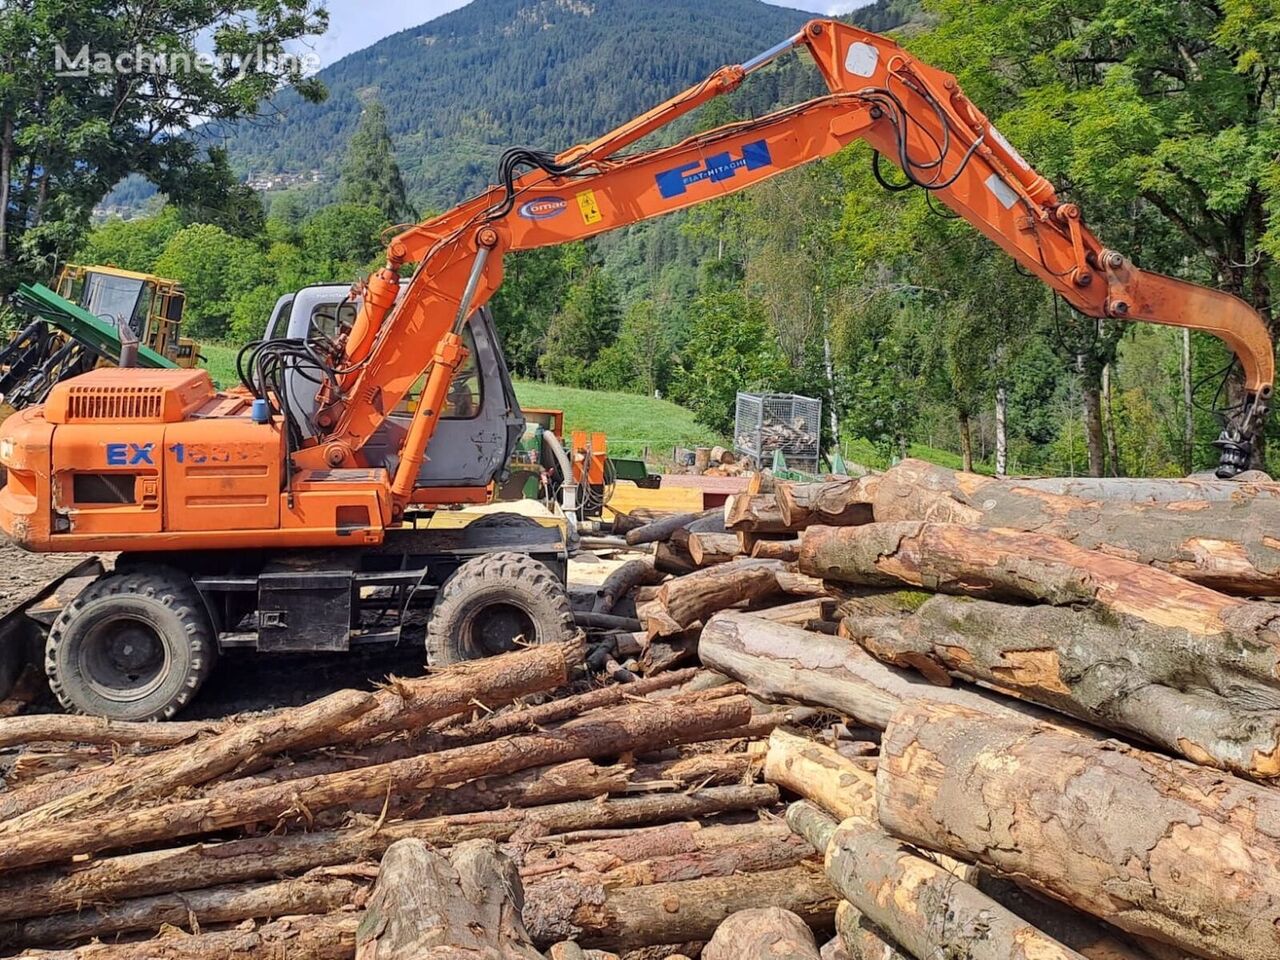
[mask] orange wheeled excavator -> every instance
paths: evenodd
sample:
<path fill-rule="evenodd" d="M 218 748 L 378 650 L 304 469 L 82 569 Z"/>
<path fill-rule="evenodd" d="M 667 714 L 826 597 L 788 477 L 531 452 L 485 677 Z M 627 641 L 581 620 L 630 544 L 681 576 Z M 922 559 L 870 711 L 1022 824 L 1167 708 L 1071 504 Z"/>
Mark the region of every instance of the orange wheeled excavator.
<path fill-rule="evenodd" d="M 0 528 L 32 551 L 120 551 L 113 573 L 63 583 L 23 614 L 43 633 L 46 666 L 54 689 L 67 708 L 119 718 L 169 717 L 191 698 L 220 650 L 242 645 L 265 651 L 343 650 L 360 643 L 403 641 L 412 634 L 413 609 L 429 609 L 425 643 L 435 663 L 507 649 L 515 639 L 552 640 L 573 627 L 563 585 L 565 549 L 555 534 L 506 519 L 462 532 L 430 527 L 433 509 L 484 499 L 519 436 L 522 419 L 484 308 L 500 285 L 506 253 L 575 241 L 735 192 L 862 140 L 897 165 L 909 184 L 932 192 L 1078 310 L 1094 317 L 1168 324 L 1212 333 L 1231 347 L 1243 368 L 1248 400 L 1233 412 L 1220 441 L 1225 476 L 1246 466 L 1251 434 L 1266 414 L 1275 376 L 1272 345 L 1261 317 L 1237 297 L 1139 269 L 1092 234 L 1075 204 L 1065 203 L 963 94 L 953 77 L 922 63 L 891 41 L 830 19 L 818 21 L 744 64 L 723 68 L 692 88 L 591 143 L 555 155 L 513 148 L 501 159 L 496 187 L 442 215 L 407 229 L 390 242 L 386 265 L 298 336 L 273 336 L 242 353 L 242 390 L 218 393 L 203 370 L 98 370 L 57 385 L 43 406 L 19 412 L 0 428 L 0 456 L 9 478 L 0 495 Z M 831 92 L 758 119 L 726 125 L 660 149 L 636 149 L 637 143 L 797 47 L 809 51 Z"/>

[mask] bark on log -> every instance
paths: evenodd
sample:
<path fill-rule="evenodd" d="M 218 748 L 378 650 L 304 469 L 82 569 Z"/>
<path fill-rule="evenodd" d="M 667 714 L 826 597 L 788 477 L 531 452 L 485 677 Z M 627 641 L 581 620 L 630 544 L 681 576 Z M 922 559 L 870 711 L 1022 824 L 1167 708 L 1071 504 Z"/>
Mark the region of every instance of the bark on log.
<path fill-rule="evenodd" d="M 746 684 L 755 696 L 775 702 L 793 702 L 836 710 L 882 731 L 901 704 L 914 700 L 964 705 L 998 714 L 1018 716 L 1028 707 L 972 689 L 940 688 L 923 681 L 918 675 L 882 664 L 850 640 L 810 632 L 743 613 L 721 613 L 711 619 L 702 632 L 698 649 L 704 665 Z"/>
<path fill-rule="evenodd" d="M 703 517 L 711 515 L 714 511 L 707 511 L 678 514 L 663 517 L 636 529 L 628 531 L 626 535 L 626 542 L 633 546 L 648 543 L 660 542 L 669 539 L 674 531 Z"/>
<path fill-rule="evenodd" d="M 1186 631 L 1137 627 L 1097 610 L 1041 606 L 1019 607 L 962 597 L 934 596 L 908 618 L 846 618 L 841 631 L 885 663 L 916 669 L 935 682 L 948 683 L 951 674 L 973 679 L 1094 724 L 1133 735 L 1193 761 L 1261 780 L 1280 776 L 1280 713 L 1274 710 L 1250 710 L 1239 707 L 1227 697 L 1240 697 L 1240 683 L 1221 669 L 1221 662 L 1236 655 L 1234 650 L 1189 643 Z M 1265 688 L 1247 699 L 1270 694 Z"/>
<path fill-rule="evenodd" d="M 699 533 L 695 532 L 690 534 L 688 545 L 689 552 L 695 564 L 700 567 L 727 563 L 739 556 L 739 543 L 736 535 L 727 533 Z"/>
<path fill-rule="evenodd" d="M 1205 502 L 1231 502 L 1244 503 L 1256 500 L 1280 499 L 1280 484 L 1272 482 L 1250 482 L 1209 480 L 1194 478 L 1174 479 L 1104 478 L 1031 478 L 1018 480 L 1018 484 L 1048 494 L 1098 500 L 1132 503 Z"/>
<path fill-rule="evenodd" d="M 593 612 L 605 614 L 611 613 L 615 605 L 636 587 L 643 585 L 655 585 L 662 582 L 664 575 L 656 569 L 652 557 L 627 561 L 610 573 L 598 590 L 596 599 L 593 606 Z"/>
<path fill-rule="evenodd" d="M 750 556 L 755 559 L 769 559 L 792 563 L 798 561 L 801 542 L 799 538 L 790 538 L 788 539 L 760 539 L 755 541 L 750 550 Z"/>
<path fill-rule="evenodd" d="M 1280 955 L 1280 793 L 1181 761 L 1171 760 L 1118 744 L 1065 736 L 1044 726 L 981 715 L 953 707 L 920 703 L 904 706 L 885 735 L 877 777 L 878 809 L 884 827 L 905 840 L 991 867 L 1134 934 L 1161 940 L 1200 956 L 1239 960 L 1262 960 Z"/>
<path fill-rule="evenodd" d="M 1003 480 L 956 472 L 920 461 L 906 460 L 882 476 L 875 497 L 875 520 L 948 522 L 1022 531 L 1063 538 L 1080 546 L 1156 567 L 1215 589 L 1248 595 L 1280 594 L 1280 540 L 1270 534 L 1280 528 L 1280 497 L 1244 497 L 1237 500 L 1148 502 L 1118 501 L 1048 493 L 1016 480 Z"/>
<path fill-rule="evenodd" d="M 302 706 L 278 711 L 263 718 L 237 723 L 213 737 L 139 758 L 127 758 L 101 771 L 98 782 L 0 824 L 0 835 L 21 832 L 62 820 L 85 816 L 105 808 L 162 797 L 179 788 L 199 785 L 253 760 L 271 756 L 325 736 L 375 708 L 375 695 L 355 690 L 343 690 Z"/>
<path fill-rule="evenodd" d="M 783 565 L 775 561 L 743 559 L 706 569 L 668 582 L 659 591 L 659 599 L 671 620 L 683 629 L 705 620 L 713 613 L 742 602 L 757 601 L 779 592 L 777 573 L 783 570 Z"/>
<path fill-rule="evenodd" d="M 833 922 L 836 898 L 820 869 L 807 863 L 782 870 L 720 878 L 710 878 L 607 891 L 599 884 L 580 884 L 573 880 L 553 880 L 532 886 L 526 891 L 525 924 L 539 946 L 571 938 L 588 947 L 607 948 L 621 953 L 653 945 L 708 941 L 720 924 L 731 914 L 765 903 L 796 913 L 810 926 L 827 927 Z"/>
<path fill-rule="evenodd" d="M 761 534 L 772 534 L 793 532 L 783 519 L 779 505 L 773 494 L 736 494 L 728 496 L 724 508 L 725 525 L 727 530 Z"/>
<path fill-rule="evenodd" d="M 702 953 L 703 960 L 778 960 L 783 957 L 792 960 L 821 960 L 812 930 L 796 914 L 774 907 L 745 909 L 734 914 L 722 923 Z"/>
<path fill-rule="evenodd" d="M 790 529 L 799 530 L 813 524 L 836 526 L 859 525 L 871 522 L 873 518 L 872 503 L 880 477 L 851 478 L 815 483 L 800 484 L 783 482 L 776 485 L 775 494 L 782 520 Z"/>
<path fill-rule="evenodd" d="M 448 859 L 428 849 L 420 840 L 402 840 L 390 846 L 383 857 L 377 882 L 357 932 L 355 960 L 468 960 L 543 960 L 532 944 L 522 922 L 523 890 L 514 864 L 489 840 L 468 841 L 455 848 Z"/>
<path fill-rule="evenodd" d="M 952 524 L 894 523 L 852 528 L 813 528 L 806 534 L 799 566 L 807 574 L 869 585 L 905 583 L 950 594 L 1019 598 L 1058 606 L 1089 605 L 1102 616 L 1117 619 L 1126 631 L 1151 631 L 1143 642 L 1168 648 L 1217 693 L 1248 709 L 1280 708 L 1280 607 L 1227 596 L 1157 569 L 1084 549 L 1058 539 L 1033 534 L 964 527 Z"/>
<path fill-rule="evenodd" d="M 841 901 L 836 912 L 836 928 L 841 942 L 849 960 L 913 960 L 903 952 L 878 928 L 848 901 Z"/>
<path fill-rule="evenodd" d="M 883 931 L 887 938 L 917 957 L 956 956 L 972 960 L 1081 960 L 1080 954 L 1055 941 L 956 876 L 888 835 L 878 826 L 856 817 L 838 823 L 807 801 L 801 801 L 788 808 L 787 822 L 817 848 L 825 851 L 825 873 L 839 894 Z"/>
<path fill-rule="evenodd" d="M 792 866 L 813 857 L 816 851 L 801 837 L 775 837 L 757 826 L 752 832 L 731 846 L 720 846 L 629 863 L 597 876 L 605 888 L 650 886 L 663 883 L 777 870 Z"/>
<path fill-rule="evenodd" d="M 668 542 L 659 542 L 655 548 L 654 559 L 655 569 L 665 574 L 681 576 L 694 572 L 698 569 L 687 550 L 683 547 L 677 546 Z"/>
<path fill-rule="evenodd" d="M 219 721 L 159 722 L 132 722 L 112 721 L 86 716 L 36 715 L 0 719 L 0 748 L 40 742 L 56 742 L 151 747 L 168 747 L 218 732 L 226 728 L 227 724 Z"/>
<path fill-rule="evenodd" d="M 871 821 L 876 820 L 875 776 L 833 750 L 811 740 L 780 730 L 776 730 L 770 735 L 764 769 L 764 778 L 816 804 L 839 820 L 855 816 Z"/>
<path fill-rule="evenodd" d="M 109 944 L 93 944 L 72 950 L 30 954 L 45 960 L 225 960 L 230 957 L 240 960 L 280 960 L 284 957 L 297 957 L 309 960 L 352 960 L 355 947 L 355 933 L 361 917 L 359 912 L 338 912 L 328 914 L 288 917 L 252 930 L 236 929 L 192 936 L 176 935 L 171 931 L 160 937 L 135 943 Z"/>
<path fill-rule="evenodd" d="M 42 828 L 12 838 L 0 848 L 0 868 L 9 869 L 56 861 L 68 856 L 193 835 L 281 818 L 373 798 L 414 783 L 421 789 L 437 788 L 484 776 L 508 774 L 532 767 L 586 757 L 608 756 L 669 745 L 695 731 L 732 729 L 748 722 L 752 711 L 746 698 L 733 697 L 702 704 L 646 703 L 590 714 L 554 730 L 397 761 L 383 765 L 249 790 L 234 797 L 200 798 L 106 818 L 94 818 Z"/>
<path fill-rule="evenodd" d="M 358 902 L 370 884 L 320 871 L 302 877 L 275 882 L 219 887 L 145 897 L 110 906 L 86 909 L 77 912 L 4 924 L 0 929 L 0 946 L 50 945 L 94 938 L 105 938 L 138 931 L 157 931 L 166 926 L 195 931 L 217 923 L 235 923 L 248 919 L 272 918 L 302 914 L 324 914 Z"/>
<path fill-rule="evenodd" d="M 0 919 L 9 920 L 77 909 L 80 905 L 264 879 L 347 862 L 378 857 L 397 839 L 416 838 L 441 848 L 481 837 L 505 842 L 519 831 L 534 836 L 591 828 L 607 828 L 685 819 L 770 806 L 778 801 L 777 789 L 769 785 L 749 785 L 700 788 L 691 792 L 572 802 L 537 808 L 513 809 L 327 831 L 258 837 L 129 854 L 0 878 Z"/>

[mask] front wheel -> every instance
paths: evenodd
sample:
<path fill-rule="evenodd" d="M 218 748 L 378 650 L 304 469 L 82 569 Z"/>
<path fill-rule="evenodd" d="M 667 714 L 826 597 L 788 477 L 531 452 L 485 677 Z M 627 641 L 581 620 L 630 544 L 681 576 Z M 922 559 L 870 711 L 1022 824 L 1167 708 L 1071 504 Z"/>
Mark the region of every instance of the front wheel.
<path fill-rule="evenodd" d="M 429 665 L 438 666 L 487 657 L 514 650 L 520 645 L 565 642 L 575 635 L 574 617 L 564 585 L 545 565 L 522 553 L 500 552 L 473 558 L 458 568 L 441 587 L 428 623 L 426 644 Z"/>
<path fill-rule="evenodd" d="M 178 572 L 162 568 L 143 567 L 102 577 L 79 594 L 59 615 L 47 638 L 45 666 L 53 692 L 68 711 L 124 721 L 170 719 L 190 701 L 212 670 L 216 655 L 216 637 L 205 606 L 190 580 Z"/>

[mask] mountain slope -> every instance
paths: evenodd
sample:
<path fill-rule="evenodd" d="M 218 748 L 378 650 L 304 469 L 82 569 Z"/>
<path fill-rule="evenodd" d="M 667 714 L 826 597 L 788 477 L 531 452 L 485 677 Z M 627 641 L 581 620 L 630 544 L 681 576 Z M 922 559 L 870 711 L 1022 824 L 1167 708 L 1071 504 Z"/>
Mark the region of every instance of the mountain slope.
<path fill-rule="evenodd" d="M 796 31 L 812 15 L 749 0 L 476 0 L 472 4 L 420 26 L 391 36 L 328 67 L 319 74 L 331 92 L 326 103 L 311 105 L 288 93 L 279 96 L 258 121 L 230 130 L 226 141 L 238 170 L 256 173 L 322 171 L 331 179 L 359 115 L 361 97 L 378 96 L 387 108 L 399 158 L 411 196 L 423 207 L 445 208 L 489 183 L 498 154 L 509 145 L 527 145 L 558 151 L 603 132 L 699 80 L 726 63 L 742 61 Z"/>

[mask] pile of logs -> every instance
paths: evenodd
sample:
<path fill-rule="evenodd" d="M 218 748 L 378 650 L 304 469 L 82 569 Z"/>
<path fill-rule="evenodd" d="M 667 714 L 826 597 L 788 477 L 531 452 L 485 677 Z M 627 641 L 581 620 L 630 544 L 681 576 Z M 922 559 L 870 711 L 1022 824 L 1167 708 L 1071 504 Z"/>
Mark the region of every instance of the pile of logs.
<path fill-rule="evenodd" d="M 497 960 L 644 958 L 883 960 L 1277 960 L 1280 956 L 1280 605 L 1279 485 L 1178 481 L 997 481 L 908 461 L 877 477 L 755 487 L 707 514 L 647 518 L 625 532 L 631 545 L 656 551 L 622 562 L 577 615 L 591 640 L 532 648 L 366 691 L 346 690 L 304 706 L 205 723 L 111 724 L 68 716 L 0 718 L 0 750 L 12 755 L 0 801 L 0 950 L 76 960 L 491 958 Z"/>

